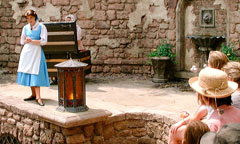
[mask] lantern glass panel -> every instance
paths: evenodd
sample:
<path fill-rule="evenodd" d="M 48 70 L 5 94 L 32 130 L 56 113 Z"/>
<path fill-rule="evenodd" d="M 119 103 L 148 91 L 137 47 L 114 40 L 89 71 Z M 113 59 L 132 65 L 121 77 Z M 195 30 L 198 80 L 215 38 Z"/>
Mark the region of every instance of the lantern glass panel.
<path fill-rule="evenodd" d="M 71 71 L 66 72 L 64 73 L 65 77 L 65 82 L 66 92 L 65 90 L 66 94 L 66 100 L 73 100 L 73 80 L 72 75 L 73 77 L 73 72 Z"/>
<path fill-rule="evenodd" d="M 59 78 L 58 76 L 59 80 L 59 84 L 58 82 L 59 88 L 58 87 L 59 90 L 59 98 L 62 99 L 64 98 L 64 86 L 63 88 L 64 84 L 63 82 L 64 78 L 64 72 L 62 71 L 63 72 L 59 72 Z"/>
<path fill-rule="evenodd" d="M 82 94 L 83 96 L 83 84 L 82 81 L 83 83 L 83 78 L 82 73 L 84 72 L 80 71 L 77 71 L 76 74 L 76 99 L 82 99 L 83 98 Z"/>

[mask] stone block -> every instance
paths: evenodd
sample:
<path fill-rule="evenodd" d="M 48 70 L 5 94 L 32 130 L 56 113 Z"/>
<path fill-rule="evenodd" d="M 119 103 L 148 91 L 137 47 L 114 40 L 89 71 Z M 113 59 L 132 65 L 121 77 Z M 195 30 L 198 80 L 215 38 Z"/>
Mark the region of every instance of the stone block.
<path fill-rule="evenodd" d="M 167 35 L 168 40 L 175 40 L 176 38 L 176 34 L 174 30 L 170 30 Z"/>
<path fill-rule="evenodd" d="M 33 124 L 33 128 L 34 134 L 35 134 L 39 135 L 40 133 L 40 123 L 38 122 L 34 122 Z"/>
<path fill-rule="evenodd" d="M 24 123 L 28 125 L 32 125 L 33 123 L 32 119 L 26 118 L 23 120 Z"/>
<path fill-rule="evenodd" d="M 63 135 L 67 136 L 76 134 L 80 134 L 84 132 L 83 131 L 81 127 L 73 127 L 75 128 L 71 128 L 65 129 L 67 128 L 62 129 L 62 131 Z"/>
<path fill-rule="evenodd" d="M 56 144 L 64 144 L 65 143 L 64 139 L 64 135 L 63 137 L 62 133 L 55 133 L 53 140 L 53 142 L 51 143 Z"/>
<path fill-rule="evenodd" d="M 145 121 L 143 120 L 128 120 L 128 127 L 131 128 L 140 128 L 145 126 Z"/>
<path fill-rule="evenodd" d="M 44 130 L 41 130 L 40 135 L 40 142 L 45 143 L 51 143 L 52 141 L 53 136 L 53 132 L 51 130 L 45 129 L 47 130 L 42 131 Z"/>
<path fill-rule="evenodd" d="M 97 21 L 95 24 L 95 28 L 100 29 L 110 29 L 110 22 L 108 21 Z"/>
<path fill-rule="evenodd" d="M 87 40 L 82 40 L 83 45 L 86 46 L 94 46 L 95 42 L 94 40 L 89 40 L 85 39 Z"/>
<path fill-rule="evenodd" d="M 104 64 L 121 64 L 121 60 L 119 59 L 108 59 L 104 61 Z"/>
<path fill-rule="evenodd" d="M 113 124 L 114 128 L 118 131 L 123 130 L 128 128 L 128 126 L 127 121 L 119 121 L 121 122 L 117 122 Z"/>
<path fill-rule="evenodd" d="M 77 6 L 82 4 L 83 3 L 79 0 L 71 0 L 70 3 L 72 5 L 77 5 Z"/>
<path fill-rule="evenodd" d="M 106 73 L 110 72 L 111 68 L 108 66 L 104 66 L 103 71 L 105 73 Z"/>
<path fill-rule="evenodd" d="M 8 67 L 11 68 L 17 68 L 18 67 L 18 63 L 12 62 L 8 62 Z"/>
<path fill-rule="evenodd" d="M 116 137 L 128 137 L 132 135 L 132 130 L 131 129 L 128 129 L 124 130 L 117 132 Z"/>
<path fill-rule="evenodd" d="M 34 136 L 33 135 L 33 127 L 29 125 L 25 124 L 23 128 L 23 134 L 28 137 Z"/>
<path fill-rule="evenodd" d="M 33 6 L 38 7 L 43 6 L 43 0 L 33 0 L 32 3 L 33 1 Z"/>
<path fill-rule="evenodd" d="M 108 9 L 111 10 L 123 10 L 124 8 L 124 4 L 109 4 Z"/>
<path fill-rule="evenodd" d="M 115 133 L 114 129 L 112 125 L 106 125 L 103 133 L 104 139 L 107 140 L 114 136 L 115 134 Z"/>
<path fill-rule="evenodd" d="M 78 135 L 68 136 L 66 138 L 66 143 L 82 143 L 86 141 L 86 140 L 83 134 L 76 134 Z"/>
<path fill-rule="evenodd" d="M 13 115 L 14 114 L 10 111 L 7 112 L 7 117 L 11 118 Z"/>
<path fill-rule="evenodd" d="M 80 21 L 79 24 L 81 28 L 86 29 L 91 29 L 95 26 L 94 25 L 93 21 L 89 21 L 85 20 L 86 21 Z"/>
<path fill-rule="evenodd" d="M 92 9 L 95 7 L 95 0 L 87 0 L 88 2 L 89 8 Z"/>
<path fill-rule="evenodd" d="M 120 3 L 122 1 L 118 0 L 109 0 L 108 2 L 109 4 L 116 3 Z"/>
<path fill-rule="evenodd" d="M 8 55 L 1 55 L 0 60 L 1 61 L 8 61 L 9 57 Z"/>
<path fill-rule="evenodd" d="M 94 136 L 93 139 L 93 144 L 104 144 L 104 138 L 101 136 Z"/>
<path fill-rule="evenodd" d="M 105 62 L 102 60 L 98 60 L 94 59 L 93 61 L 92 59 L 92 64 L 103 64 Z"/>
<path fill-rule="evenodd" d="M 95 129 L 95 134 L 100 136 L 103 135 L 103 122 L 99 122 L 95 124 L 95 128 L 94 131 Z"/>
<path fill-rule="evenodd" d="M 135 5 L 133 4 L 125 4 L 125 11 L 129 12 L 133 12 L 135 8 Z"/>
<path fill-rule="evenodd" d="M 86 137 L 92 137 L 90 136 L 94 135 L 94 126 L 92 125 L 88 125 L 90 126 L 85 126 L 84 129 L 84 133 Z"/>
<path fill-rule="evenodd" d="M 116 30 L 115 33 L 116 38 L 127 38 L 128 36 L 128 30 L 126 29 L 122 29 L 120 30 Z"/>
<path fill-rule="evenodd" d="M 126 119 L 142 119 L 142 113 L 140 112 L 137 112 L 133 113 L 126 113 Z"/>
<path fill-rule="evenodd" d="M 147 133 L 145 128 L 137 128 L 132 130 L 132 135 L 136 137 L 142 137 L 146 135 Z"/>
<path fill-rule="evenodd" d="M 142 137 L 138 139 L 139 144 L 140 143 L 149 144 L 156 144 L 156 140 L 154 139 L 153 139 L 146 137 Z"/>
<path fill-rule="evenodd" d="M 20 131 L 18 134 L 17 140 L 18 138 L 19 142 L 22 142 L 23 140 L 23 133 Z"/>
<path fill-rule="evenodd" d="M 70 4 L 70 0 L 52 0 L 52 4 L 55 6 L 68 6 Z"/>
<path fill-rule="evenodd" d="M 19 122 L 18 123 L 17 121 L 16 126 L 20 131 L 23 131 L 24 128 L 23 125 L 24 127 L 23 123 Z"/>
<path fill-rule="evenodd" d="M 132 73 L 132 69 L 133 70 L 131 66 L 125 66 L 125 65 L 121 67 L 121 71 L 124 73 Z"/>
<path fill-rule="evenodd" d="M 22 120 L 21 119 L 21 116 L 17 114 L 13 114 L 13 118 L 18 121 Z"/>
<path fill-rule="evenodd" d="M 12 125 L 15 125 L 16 124 L 16 120 L 11 118 L 8 118 L 7 120 L 7 124 L 8 123 Z"/>
<path fill-rule="evenodd" d="M 108 20 L 115 20 L 116 18 L 116 11 L 114 10 L 108 10 L 107 13 Z"/>
<path fill-rule="evenodd" d="M 57 132 L 61 132 L 61 127 L 58 126 L 53 124 L 50 124 L 50 129 Z"/>
<path fill-rule="evenodd" d="M 117 19 L 120 20 L 128 20 L 129 18 L 129 12 L 125 11 L 118 11 L 117 14 Z"/>
<path fill-rule="evenodd" d="M 16 44 L 16 37 L 5 37 L 6 42 L 13 45 Z"/>
<path fill-rule="evenodd" d="M 1 116 L 5 116 L 6 114 L 6 109 L 4 109 L 0 108 L 0 114 Z"/>
<path fill-rule="evenodd" d="M 79 10 L 77 6 L 72 6 L 69 12 L 70 13 L 75 13 Z"/>
<path fill-rule="evenodd" d="M 103 11 L 97 10 L 99 11 L 95 11 L 95 14 L 93 18 L 94 20 L 105 21 L 107 18 L 106 12 L 104 11 Z"/>

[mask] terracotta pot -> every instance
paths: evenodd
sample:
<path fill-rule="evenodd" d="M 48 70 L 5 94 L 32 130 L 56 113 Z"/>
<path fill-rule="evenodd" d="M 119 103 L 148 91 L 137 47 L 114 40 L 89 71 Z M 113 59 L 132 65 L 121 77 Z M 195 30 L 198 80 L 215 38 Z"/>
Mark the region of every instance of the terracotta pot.
<path fill-rule="evenodd" d="M 166 65 L 170 62 L 170 58 L 168 57 L 152 57 L 151 59 L 153 67 L 154 73 L 154 77 L 153 75 L 152 81 L 156 83 L 162 83 L 168 81 L 168 76 L 166 72 Z"/>

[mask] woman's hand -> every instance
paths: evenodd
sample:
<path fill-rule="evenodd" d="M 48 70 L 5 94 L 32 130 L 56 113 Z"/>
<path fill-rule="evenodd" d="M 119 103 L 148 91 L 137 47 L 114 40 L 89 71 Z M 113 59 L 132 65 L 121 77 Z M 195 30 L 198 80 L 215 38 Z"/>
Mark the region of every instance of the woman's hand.
<path fill-rule="evenodd" d="M 178 122 L 171 126 L 173 127 L 170 128 L 170 132 L 174 134 L 177 132 L 178 128 L 182 126 L 184 124 L 182 123 L 184 122 L 180 121 Z"/>
<path fill-rule="evenodd" d="M 25 41 L 23 42 L 28 43 L 32 42 L 32 39 L 30 37 L 26 37 Z"/>

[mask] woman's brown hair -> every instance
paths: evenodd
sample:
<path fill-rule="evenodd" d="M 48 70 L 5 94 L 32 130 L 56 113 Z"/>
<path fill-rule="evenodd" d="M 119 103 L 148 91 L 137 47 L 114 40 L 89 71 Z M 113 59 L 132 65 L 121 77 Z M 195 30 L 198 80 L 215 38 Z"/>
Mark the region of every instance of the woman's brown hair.
<path fill-rule="evenodd" d="M 209 127 L 204 123 L 202 121 L 196 120 L 197 121 L 192 121 L 188 124 L 184 134 L 184 139 L 183 144 L 199 144 L 200 142 L 201 137 L 207 132 L 210 131 Z"/>
<path fill-rule="evenodd" d="M 227 56 L 223 53 L 219 51 L 210 51 L 209 55 L 208 64 L 209 67 L 219 69 L 221 70 L 222 67 L 229 62 L 229 60 Z"/>
<path fill-rule="evenodd" d="M 35 11 L 33 10 L 29 10 L 25 12 L 27 13 L 24 14 L 25 17 L 30 16 L 31 16 L 35 17 L 35 21 L 37 19 L 37 15 Z"/>

